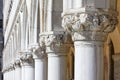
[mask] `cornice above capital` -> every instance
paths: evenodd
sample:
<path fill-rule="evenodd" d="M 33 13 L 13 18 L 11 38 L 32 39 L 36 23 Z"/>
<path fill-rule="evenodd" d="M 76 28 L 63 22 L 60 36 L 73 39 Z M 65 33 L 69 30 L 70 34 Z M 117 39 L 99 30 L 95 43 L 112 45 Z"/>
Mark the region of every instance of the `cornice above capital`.
<path fill-rule="evenodd" d="M 77 40 L 88 40 L 88 39 L 89 38 L 89 40 L 96 40 L 99 36 L 99 38 L 98 40 L 102 40 L 101 39 L 99 39 L 104 37 L 105 40 L 107 34 L 111 32 L 115 29 L 116 25 L 118 22 L 117 17 L 117 13 L 114 12 L 116 11 L 106 11 L 102 9 L 96 9 L 90 8 L 88 9 L 82 9 L 77 11 L 75 10 L 69 11 L 68 13 L 66 12 L 64 13 L 63 11 L 63 16 L 62 25 L 64 29 L 75 37 L 76 35 L 79 36 L 75 38 L 81 37 Z M 89 37 L 92 37 L 90 38 Z"/>

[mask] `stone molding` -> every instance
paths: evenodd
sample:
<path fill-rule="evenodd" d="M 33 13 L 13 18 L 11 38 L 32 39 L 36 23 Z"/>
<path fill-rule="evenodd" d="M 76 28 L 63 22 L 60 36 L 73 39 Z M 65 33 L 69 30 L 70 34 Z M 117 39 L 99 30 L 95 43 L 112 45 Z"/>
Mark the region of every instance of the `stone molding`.
<path fill-rule="evenodd" d="M 76 10 L 72 10 L 66 13 L 67 12 L 63 12 L 62 18 L 63 16 L 62 24 L 63 28 L 68 32 L 71 34 L 72 34 L 72 38 L 74 41 L 81 40 L 91 40 L 104 41 L 106 39 L 106 35 L 114 30 L 117 23 L 118 23 L 117 18 L 117 12 L 113 11 L 106 11 L 102 9 L 88 8 L 81 8 L 81 10 L 78 9 L 78 11 Z"/>
<path fill-rule="evenodd" d="M 69 52 L 69 48 L 71 44 L 69 39 L 68 41 L 69 38 L 68 38 L 66 33 L 61 31 L 60 33 L 59 31 L 57 32 L 53 31 L 55 32 L 45 32 L 41 34 L 40 35 L 40 45 L 45 47 L 46 54 L 47 53 L 60 53 L 59 55 L 63 55 L 65 54 L 60 54 L 63 53 L 67 53 L 68 50 Z"/>
<path fill-rule="evenodd" d="M 96 47 L 97 49 L 97 47 L 101 48 L 104 47 L 104 42 L 94 41 L 79 41 L 81 42 L 77 41 L 75 43 L 74 41 L 74 46 L 77 47 Z"/>

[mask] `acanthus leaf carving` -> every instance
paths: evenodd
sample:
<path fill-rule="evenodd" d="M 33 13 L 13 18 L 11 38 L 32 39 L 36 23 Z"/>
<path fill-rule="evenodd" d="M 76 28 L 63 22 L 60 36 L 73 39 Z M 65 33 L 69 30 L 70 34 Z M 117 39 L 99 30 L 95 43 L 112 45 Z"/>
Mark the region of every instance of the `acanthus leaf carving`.
<path fill-rule="evenodd" d="M 100 35 L 105 35 L 104 38 L 105 36 L 106 38 L 106 34 L 110 33 L 111 32 L 115 29 L 116 24 L 118 23 L 117 19 L 117 15 L 115 14 L 113 14 L 103 10 L 95 9 L 95 11 L 85 11 L 77 13 L 72 14 L 68 13 L 70 14 L 64 14 L 63 16 L 62 25 L 65 30 L 71 34 L 75 36 L 76 36 L 76 33 L 80 35 L 82 37 L 78 40 L 84 40 L 88 38 L 89 36 L 90 38 L 88 39 L 95 40 L 95 38 L 99 36 L 99 37 L 103 37 L 103 36 Z"/>
<path fill-rule="evenodd" d="M 21 65 L 29 65 L 33 64 L 33 55 L 31 53 L 27 52 L 28 53 L 23 53 L 25 54 L 21 55 L 20 62 L 21 60 Z"/>
<path fill-rule="evenodd" d="M 32 47 L 33 57 L 36 58 L 44 58 L 45 56 L 45 48 L 43 40 L 41 44 L 34 45 L 33 49 Z"/>
<path fill-rule="evenodd" d="M 64 52 L 65 50 L 64 48 L 67 48 L 67 44 L 69 44 L 69 42 L 67 43 L 67 36 L 66 35 L 65 32 L 57 32 L 56 34 L 54 31 L 53 33 L 47 33 L 47 34 L 45 33 L 40 36 L 40 39 L 42 39 L 45 45 L 45 50 L 46 52 Z M 41 41 L 41 40 L 40 41 Z"/>
<path fill-rule="evenodd" d="M 14 65 L 15 68 L 21 67 L 21 65 L 20 60 L 15 60 Z"/>

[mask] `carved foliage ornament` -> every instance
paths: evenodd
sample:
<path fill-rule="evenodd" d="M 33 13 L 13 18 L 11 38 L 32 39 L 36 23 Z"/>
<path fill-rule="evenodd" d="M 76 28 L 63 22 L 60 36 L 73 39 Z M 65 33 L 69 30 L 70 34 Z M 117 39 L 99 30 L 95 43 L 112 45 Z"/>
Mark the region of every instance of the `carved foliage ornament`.
<path fill-rule="evenodd" d="M 23 66 L 24 65 L 28 65 L 32 63 L 33 63 L 33 55 L 29 53 L 30 54 L 25 53 L 27 54 L 23 54 L 20 59 Z"/>
<path fill-rule="evenodd" d="M 101 33 L 102 35 L 102 36 L 106 36 L 107 33 L 108 35 L 108 33 L 113 31 L 115 27 L 118 22 L 117 19 L 117 15 L 115 14 L 111 14 L 104 11 L 102 11 L 102 12 L 98 10 L 99 11 L 91 12 L 84 12 L 71 14 L 67 14 L 63 16 L 62 25 L 64 29 L 75 36 L 76 35 L 78 36 L 80 33 L 80 38 L 82 39 L 86 39 L 86 38 L 94 40 L 95 38 L 100 37 L 101 39 Z M 90 38 L 87 37 L 90 36 Z"/>
<path fill-rule="evenodd" d="M 117 17 L 113 15 L 110 15 L 105 13 L 99 14 L 99 12 L 94 12 L 96 13 L 92 12 L 94 13 L 82 13 L 69 15 L 65 15 L 63 18 L 62 24 L 66 31 L 67 30 L 69 32 L 76 32 L 89 31 L 93 31 L 97 32 L 97 31 L 101 32 L 105 32 L 106 33 L 110 32 L 114 30 L 115 26 L 117 23 Z"/>
<path fill-rule="evenodd" d="M 59 51 L 63 51 L 64 48 L 67 48 L 66 43 L 67 45 L 67 38 L 66 34 L 62 33 L 64 34 L 54 33 L 56 34 L 49 34 L 41 35 L 40 38 L 40 43 L 45 44 L 41 46 L 45 46 L 47 52 L 48 51 L 57 51 L 55 52 Z"/>
<path fill-rule="evenodd" d="M 14 64 L 15 69 L 16 68 L 22 66 L 20 64 L 20 60 L 16 60 Z"/>
<path fill-rule="evenodd" d="M 41 47 L 39 44 L 35 45 L 32 49 L 32 51 L 34 54 L 32 55 L 36 56 L 35 55 L 39 58 L 44 58 L 45 56 L 45 48 L 43 44 L 44 43 L 41 43 Z M 34 56 L 34 58 L 35 58 L 35 57 Z"/>

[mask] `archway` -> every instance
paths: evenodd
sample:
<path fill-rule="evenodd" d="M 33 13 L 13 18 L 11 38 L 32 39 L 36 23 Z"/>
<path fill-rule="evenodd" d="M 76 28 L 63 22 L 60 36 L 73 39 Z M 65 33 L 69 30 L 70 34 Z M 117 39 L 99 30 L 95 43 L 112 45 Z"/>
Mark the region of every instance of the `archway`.
<path fill-rule="evenodd" d="M 120 35 L 118 27 L 117 29 L 116 27 L 115 31 L 110 34 L 109 35 L 107 41 L 105 43 L 105 49 L 104 47 L 105 51 L 104 57 L 105 61 L 104 59 L 105 63 L 104 61 L 105 67 L 105 80 L 115 80 L 120 79 L 119 75 L 120 77 L 119 69 L 120 65 L 119 60 L 120 62 L 120 36 L 119 38 Z"/>

